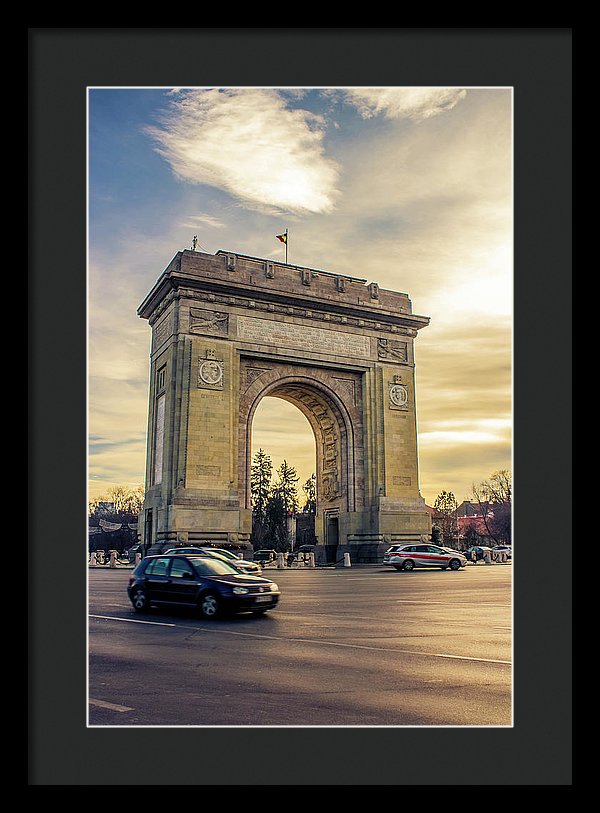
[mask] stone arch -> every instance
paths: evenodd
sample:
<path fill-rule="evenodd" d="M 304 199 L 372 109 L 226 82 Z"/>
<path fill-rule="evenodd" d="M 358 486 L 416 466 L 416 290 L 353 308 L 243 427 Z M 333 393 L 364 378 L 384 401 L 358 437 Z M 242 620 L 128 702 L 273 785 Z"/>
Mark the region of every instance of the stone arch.
<path fill-rule="evenodd" d="M 245 508 L 251 509 L 250 488 L 250 471 L 252 454 L 251 441 L 252 421 L 257 407 L 265 396 L 279 397 L 293 404 L 305 415 L 314 433 L 317 453 L 317 511 L 355 511 L 362 506 L 364 488 L 362 414 L 357 401 L 360 394 L 360 376 L 317 368 L 306 368 L 292 365 L 273 363 L 257 368 L 252 361 L 242 362 L 242 379 L 247 385 L 240 397 L 239 424 L 239 483 L 244 485 Z"/>
<path fill-rule="evenodd" d="M 367 556 L 380 556 L 390 541 L 414 541 L 430 531 L 430 516 L 419 491 L 413 340 L 430 319 L 414 314 L 407 294 L 381 288 L 362 279 L 221 251 L 212 256 L 198 251 L 178 251 L 137 310 L 152 327 L 145 498 L 140 528 L 146 551 L 179 542 L 251 545 L 252 517 L 249 497 L 250 433 L 255 407 L 266 394 L 286 399 L 300 409 L 309 421 L 317 441 L 317 516 L 323 546 L 349 550 L 361 561 Z"/>

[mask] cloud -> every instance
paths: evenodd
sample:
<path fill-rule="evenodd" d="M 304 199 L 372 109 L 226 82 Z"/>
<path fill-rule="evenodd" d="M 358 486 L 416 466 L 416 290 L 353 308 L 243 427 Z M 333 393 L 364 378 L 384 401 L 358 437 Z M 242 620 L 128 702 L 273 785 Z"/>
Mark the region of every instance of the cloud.
<path fill-rule="evenodd" d="M 251 208 L 274 213 L 285 211 L 293 213 L 326 213 L 333 209 L 337 196 L 338 167 L 333 161 L 325 157 L 322 144 L 324 122 L 321 117 L 301 109 L 289 110 L 282 95 L 271 89 L 184 90 L 174 97 L 159 126 L 148 126 L 145 131 L 157 142 L 156 150 L 167 160 L 176 176 L 186 182 L 210 185 L 224 190 L 240 199 Z"/>
<path fill-rule="evenodd" d="M 205 225 L 214 228 L 224 228 L 226 224 L 217 218 L 209 214 L 202 213 L 198 215 L 188 216 L 188 221 L 194 222 L 198 224 Z"/>
<path fill-rule="evenodd" d="M 467 90 L 456 88 L 429 88 L 356 88 L 344 90 L 344 97 L 346 101 L 355 106 L 362 117 L 366 119 L 380 114 L 390 119 L 400 119 L 405 118 L 417 121 L 421 121 L 448 111 L 455 107 L 467 94 Z"/>

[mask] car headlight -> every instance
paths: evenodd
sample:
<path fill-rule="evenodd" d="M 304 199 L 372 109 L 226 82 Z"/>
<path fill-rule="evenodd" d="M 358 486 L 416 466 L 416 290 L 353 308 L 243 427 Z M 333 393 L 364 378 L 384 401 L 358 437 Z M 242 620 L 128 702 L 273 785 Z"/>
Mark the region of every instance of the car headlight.
<path fill-rule="evenodd" d="M 271 583 L 270 588 L 271 591 L 275 592 L 279 590 L 278 585 L 275 583 Z"/>
<path fill-rule="evenodd" d="M 248 588 L 237 586 L 233 588 L 232 592 L 235 594 L 246 594 L 249 592 Z"/>

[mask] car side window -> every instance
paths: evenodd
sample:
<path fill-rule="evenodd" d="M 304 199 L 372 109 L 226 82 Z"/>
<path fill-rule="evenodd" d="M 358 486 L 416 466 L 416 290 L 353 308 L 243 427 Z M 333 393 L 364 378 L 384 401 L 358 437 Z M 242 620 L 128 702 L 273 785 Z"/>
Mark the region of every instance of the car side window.
<path fill-rule="evenodd" d="M 416 551 L 419 552 L 429 552 L 430 550 L 429 546 L 425 545 L 418 545 L 420 546 L 416 546 Z"/>
<path fill-rule="evenodd" d="M 445 552 L 440 549 L 440 548 L 433 546 L 428 546 L 427 550 L 431 553 L 437 554 L 441 554 Z"/>
<path fill-rule="evenodd" d="M 402 549 L 401 548 L 402 552 L 408 552 L 412 553 L 416 551 L 418 547 L 414 546 L 409 546 Z"/>
<path fill-rule="evenodd" d="M 168 573 L 168 569 L 171 561 L 170 558 L 159 558 L 149 563 L 148 567 L 146 568 L 145 575 L 162 576 L 166 576 Z"/>
<path fill-rule="evenodd" d="M 174 558 L 171 563 L 170 577 L 175 578 L 193 578 L 194 574 L 190 565 L 185 559 Z"/>

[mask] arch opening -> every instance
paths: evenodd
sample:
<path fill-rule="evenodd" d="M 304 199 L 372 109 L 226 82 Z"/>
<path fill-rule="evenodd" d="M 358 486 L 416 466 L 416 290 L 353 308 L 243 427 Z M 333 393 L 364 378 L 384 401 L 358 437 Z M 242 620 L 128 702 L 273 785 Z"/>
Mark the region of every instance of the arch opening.
<path fill-rule="evenodd" d="M 269 395 L 261 399 L 254 413 L 252 421 L 250 458 L 252 462 L 257 451 L 261 449 L 271 458 L 273 469 L 273 480 L 276 476 L 277 469 L 284 460 L 297 471 L 298 479 L 298 492 L 300 508 L 306 502 L 303 487 L 309 478 L 316 473 L 316 442 L 314 430 L 307 418 L 295 404 L 275 395 Z"/>

